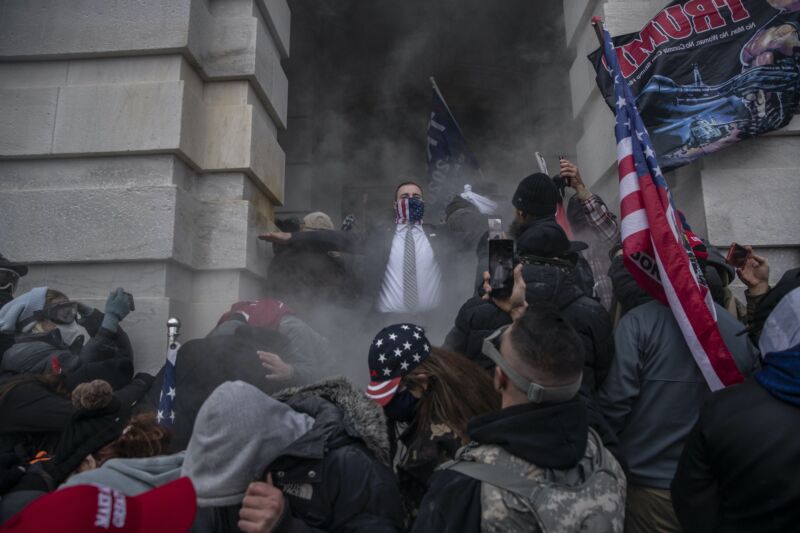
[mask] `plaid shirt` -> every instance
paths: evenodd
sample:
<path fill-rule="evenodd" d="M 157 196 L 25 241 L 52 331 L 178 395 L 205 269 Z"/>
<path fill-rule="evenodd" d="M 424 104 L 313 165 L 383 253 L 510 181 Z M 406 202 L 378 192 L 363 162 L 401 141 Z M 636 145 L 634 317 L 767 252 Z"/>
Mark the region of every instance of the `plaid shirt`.
<path fill-rule="evenodd" d="M 620 239 L 619 226 L 616 218 L 609 210 L 601 198 L 593 194 L 584 200 L 574 197 L 574 201 L 579 202 L 585 214 L 587 229 L 592 235 L 583 235 L 590 242 L 590 247 L 584 255 L 592 270 L 595 281 L 594 294 L 606 309 L 610 310 L 613 298 L 613 287 L 607 272 L 610 265 L 606 247 L 601 243 L 615 243 Z"/>
<path fill-rule="evenodd" d="M 588 199 L 580 201 L 586 215 L 588 224 L 594 229 L 596 233 L 606 241 L 611 242 L 616 242 L 619 238 L 619 226 L 616 217 L 611 213 L 602 199 L 592 193 Z"/>

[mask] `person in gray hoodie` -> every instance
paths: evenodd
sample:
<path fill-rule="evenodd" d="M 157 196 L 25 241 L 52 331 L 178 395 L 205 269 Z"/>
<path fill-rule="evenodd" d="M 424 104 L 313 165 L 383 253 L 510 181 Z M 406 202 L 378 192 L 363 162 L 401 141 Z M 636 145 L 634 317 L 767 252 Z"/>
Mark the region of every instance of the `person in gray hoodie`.
<path fill-rule="evenodd" d="M 615 295 L 627 310 L 614 333 L 615 353 L 608 376 L 598 391 L 598 400 L 604 416 L 619 439 L 619 451 L 627 464 L 629 484 L 626 505 L 626 532 L 680 531 L 672 506 L 669 489 L 686 439 L 698 418 L 701 406 L 711 393 L 695 361 L 670 308 L 635 291 L 636 284 L 619 256 L 614 258 L 609 274 L 614 284 Z M 737 336 L 742 328 L 741 323 L 723 308 L 717 304 L 717 321 L 723 339 L 742 374 L 749 377 L 758 367 L 758 354 L 745 335 Z"/>
<path fill-rule="evenodd" d="M 73 486 L 91 484 L 105 486 L 118 491 L 128 496 L 135 496 L 166 484 L 179 478 L 184 460 L 185 452 L 175 454 L 142 458 L 129 458 L 111 459 L 98 468 L 80 473 L 71 477 L 59 487 L 59 490 Z"/>
<path fill-rule="evenodd" d="M 385 419 L 379 407 L 365 397 L 362 392 L 343 379 L 336 379 L 278 393 L 274 399 L 253 386 L 240 381 L 223 383 L 208 398 L 199 411 L 182 468 L 182 475 L 192 479 L 197 492 L 199 511 L 195 531 L 237 531 L 240 508 L 250 485 L 270 479 L 283 494 L 283 515 L 277 517 L 274 531 L 389 532 L 399 531 L 404 523 L 399 491 L 389 463 L 389 445 Z"/>

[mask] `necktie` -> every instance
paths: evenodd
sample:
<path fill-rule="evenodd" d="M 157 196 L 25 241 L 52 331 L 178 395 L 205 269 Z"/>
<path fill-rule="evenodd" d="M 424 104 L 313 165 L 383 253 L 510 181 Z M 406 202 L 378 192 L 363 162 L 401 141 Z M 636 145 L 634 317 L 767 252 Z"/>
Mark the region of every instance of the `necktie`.
<path fill-rule="evenodd" d="M 413 230 L 413 226 L 408 226 L 406 230 L 404 246 L 403 277 L 403 289 L 404 303 L 407 311 L 412 311 L 416 310 L 418 303 L 417 279 L 415 249 Z"/>

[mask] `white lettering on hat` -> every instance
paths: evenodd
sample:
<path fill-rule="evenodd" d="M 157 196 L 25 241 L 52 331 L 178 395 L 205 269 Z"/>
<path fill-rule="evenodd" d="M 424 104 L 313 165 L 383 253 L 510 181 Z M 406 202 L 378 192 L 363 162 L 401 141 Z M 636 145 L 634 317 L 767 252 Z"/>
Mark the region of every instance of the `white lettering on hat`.
<path fill-rule="evenodd" d="M 98 487 L 98 495 L 97 512 L 94 526 L 106 529 L 110 527 L 111 516 L 112 498 L 110 489 L 106 487 Z"/>
<path fill-rule="evenodd" d="M 126 518 L 126 496 L 120 492 L 115 490 L 114 492 L 113 525 L 117 528 L 122 528 L 125 526 Z"/>

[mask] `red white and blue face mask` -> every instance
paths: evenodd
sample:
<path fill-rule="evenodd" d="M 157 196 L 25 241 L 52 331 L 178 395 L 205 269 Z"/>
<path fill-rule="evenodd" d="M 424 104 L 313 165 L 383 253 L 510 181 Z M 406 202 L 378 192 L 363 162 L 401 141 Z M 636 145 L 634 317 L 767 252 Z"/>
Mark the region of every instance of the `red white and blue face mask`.
<path fill-rule="evenodd" d="M 397 224 L 422 224 L 424 213 L 424 201 L 419 198 L 411 197 L 400 199 L 395 202 L 396 219 L 395 220 Z"/>

